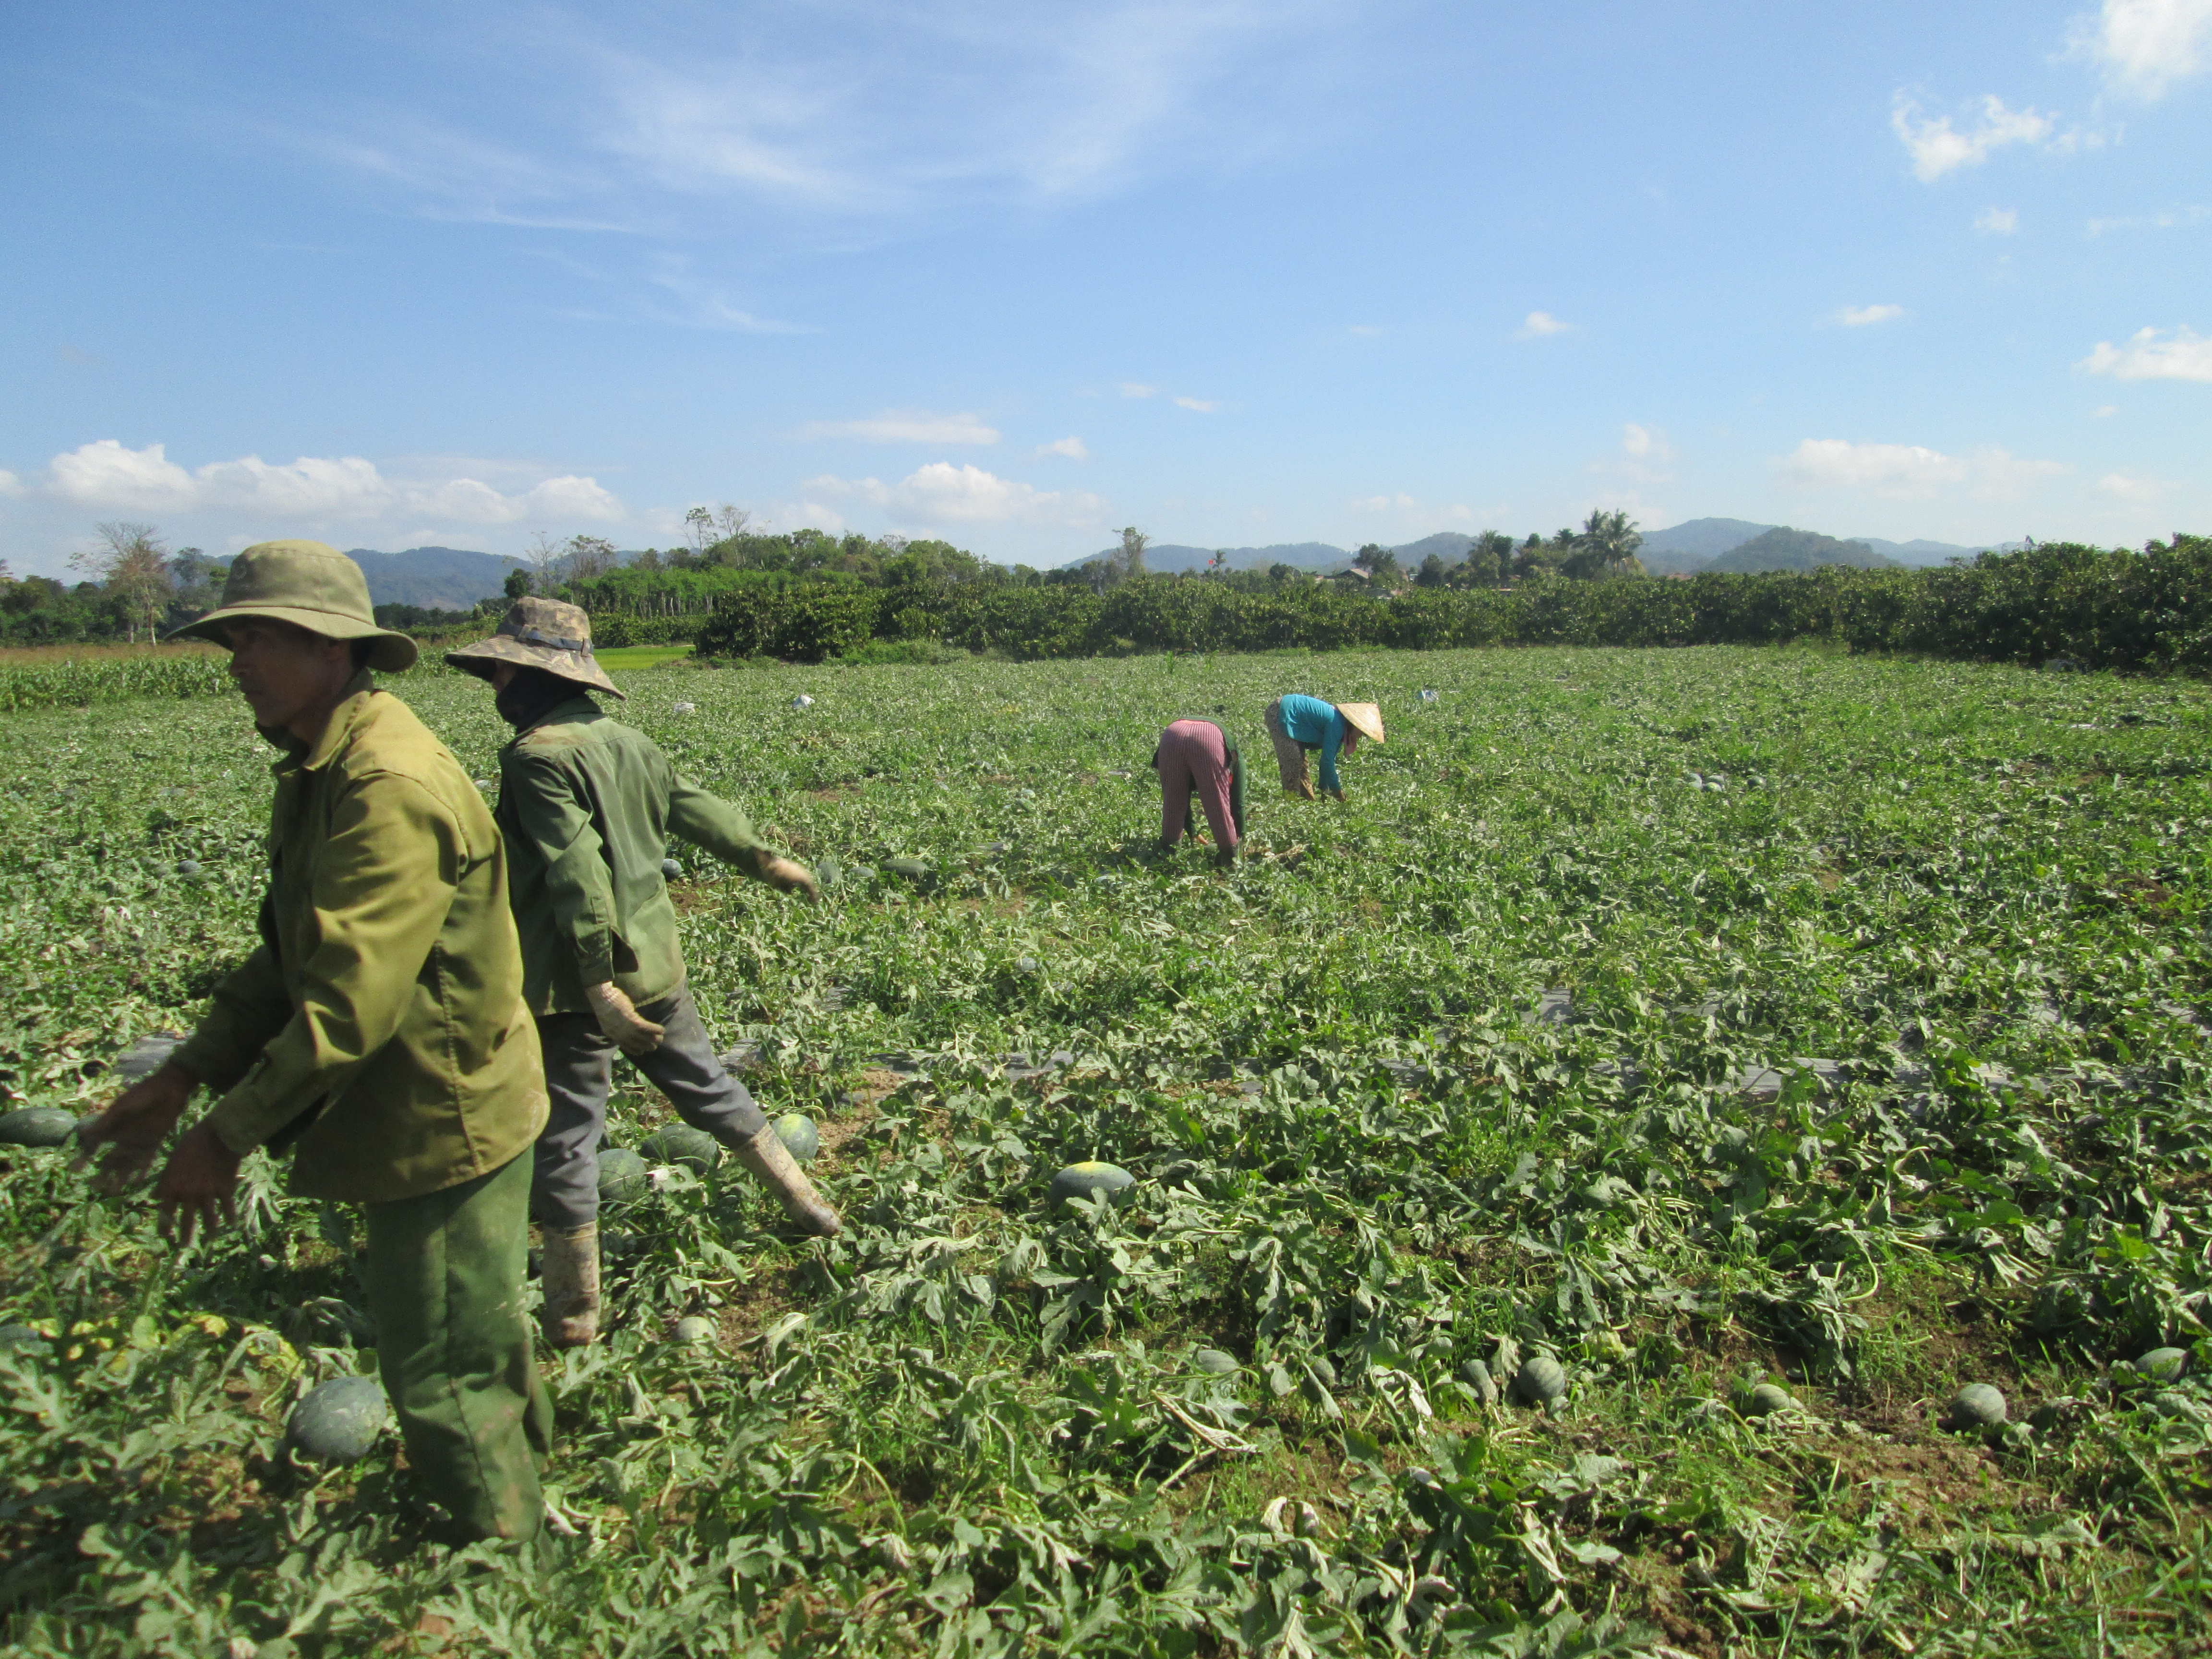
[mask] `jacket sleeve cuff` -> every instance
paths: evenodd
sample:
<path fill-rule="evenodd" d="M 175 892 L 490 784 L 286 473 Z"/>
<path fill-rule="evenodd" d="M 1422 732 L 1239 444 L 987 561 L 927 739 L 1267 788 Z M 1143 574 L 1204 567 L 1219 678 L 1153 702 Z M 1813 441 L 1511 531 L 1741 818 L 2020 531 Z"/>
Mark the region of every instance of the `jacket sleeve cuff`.
<path fill-rule="evenodd" d="M 293 1115 L 272 1112 L 270 1103 L 250 1083 L 230 1091 L 208 1114 L 205 1121 L 228 1150 L 241 1157 L 266 1143 L 289 1122 Z"/>

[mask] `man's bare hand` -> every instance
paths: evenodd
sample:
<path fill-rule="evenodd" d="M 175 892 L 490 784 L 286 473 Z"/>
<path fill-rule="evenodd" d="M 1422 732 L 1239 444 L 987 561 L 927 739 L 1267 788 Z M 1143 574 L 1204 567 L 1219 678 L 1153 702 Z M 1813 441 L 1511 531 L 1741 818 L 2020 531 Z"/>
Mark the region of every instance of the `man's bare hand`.
<path fill-rule="evenodd" d="M 665 1035 L 665 1026 L 642 1018 L 625 994 L 610 981 L 584 988 L 584 994 L 604 1035 L 627 1055 L 641 1058 L 657 1050 Z"/>
<path fill-rule="evenodd" d="M 102 1147 L 107 1151 L 90 1183 L 95 1192 L 112 1196 L 143 1178 L 151 1169 L 188 1104 L 195 1081 L 178 1066 L 167 1064 L 118 1096 L 99 1116 L 81 1125 L 76 1132 L 78 1152 L 72 1167 L 82 1170 Z"/>
<path fill-rule="evenodd" d="M 794 861 L 778 856 L 772 856 L 763 866 L 763 875 L 767 884 L 783 892 L 801 891 L 810 902 L 819 901 L 819 892 L 816 878 L 809 870 Z"/>
<path fill-rule="evenodd" d="M 234 1196 L 241 1159 L 222 1141 L 210 1124 L 204 1121 L 183 1135 L 169 1158 L 155 1189 L 161 1233 L 181 1246 L 189 1246 L 200 1229 L 212 1236 L 219 1222 L 227 1224 L 234 1220 Z"/>

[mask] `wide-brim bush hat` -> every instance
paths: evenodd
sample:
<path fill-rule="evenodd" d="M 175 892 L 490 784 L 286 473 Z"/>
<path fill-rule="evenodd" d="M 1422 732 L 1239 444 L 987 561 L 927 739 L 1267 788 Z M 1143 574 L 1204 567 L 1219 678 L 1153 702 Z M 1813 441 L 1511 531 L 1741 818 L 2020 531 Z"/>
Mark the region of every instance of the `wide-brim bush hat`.
<path fill-rule="evenodd" d="M 406 634 L 378 626 L 364 574 L 356 562 L 329 545 L 312 540 L 282 540 L 255 544 L 240 551 L 230 564 L 219 607 L 165 636 L 168 640 L 200 637 L 227 647 L 228 623 L 252 617 L 283 622 L 331 640 L 373 641 L 366 663 L 379 672 L 397 673 L 412 666 L 419 654 L 416 641 Z"/>
<path fill-rule="evenodd" d="M 494 636 L 475 645 L 447 653 L 444 660 L 455 668 L 488 680 L 500 662 L 532 667 L 620 698 L 627 699 L 594 659 L 588 612 L 575 605 L 544 598 L 525 597 L 518 599 L 501 620 Z"/>
<path fill-rule="evenodd" d="M 1379 706 L 1372 702 L 1334 704 L 1348 723 L 1365 738 L 1379 744 L 1385 742 L 1383 721 Z"/>

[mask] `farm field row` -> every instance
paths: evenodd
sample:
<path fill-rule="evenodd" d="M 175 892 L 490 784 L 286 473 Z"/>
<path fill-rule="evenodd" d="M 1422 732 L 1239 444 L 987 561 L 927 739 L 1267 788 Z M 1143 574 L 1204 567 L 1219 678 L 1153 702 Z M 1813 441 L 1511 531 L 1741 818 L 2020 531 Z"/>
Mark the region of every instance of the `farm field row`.
<path fill-rule="evenodd" d="M 287 1407 L 317 1381 L 368 1366 L 346 1215 L 290 1200 L 257 1160 L 239 1230 L 179 1255 L 137 1207 L 94 1202 L 58 1152 L 0 1148 L 0 1316 L 39 1334 L 0 1352 L 0 1630 L 22 1652 L 1000 1653 L 2169 1653 L 2202 1642 L 2212 1375 L 2205 878 L 2212 692 L 2195 683 L 1716 648 L 1397 653 L 625 673 L 623 714 L 834 881 L 810 908 L 674 851 L 695 994 L 718 1038 L 752 1047 L 755 1092 L 821 1123 L 819 1177 L 850 1225 L 830 1243 L 781 1242 L 744 1177 L 677 1172 L 610 1221 L 615 1330 L 598 1348 L 545 1359 L 562 1433 L 550 1489 L 580 1531 L 544 1560 L 419 1548 L 390 1443 L 314 1480 L 271 1462 Z M 0 1060 L 17 1103 L 88 1109 L 112 1091 L 106 1062 L 143 1032 L 179 1028 L 253 935 L 269 752 L 227 697 L 21 712 L 0 722 Z M 1258 855 L 1221 874 L 1194 848 L 1158 858 L 1152 738 L 1181 716 L 1221 719 L 1245 744 Z M 1259 713 L 1285 690 L 1382 703 L 1390 737 L 1346 763 L 1348 805 L 1280 799 Z M 484 779 L 504 733 L 479 683 L 428 669 L 390 682 Z M 1048 1211 L 1053 1172 L 1097 1157 L 1139 1177 L 1118 1204 Z M 1566 1386 L 1549 1411 L 1487 1395 L 1529 1358 L 1555 1360 Z M 667 1114 L 636 1086 L 617 1096 L 611 1139 L 635 1146 Z M 2004 1424 L 1950 1427 L 1953 1397 L 1972 1382 L 2003 1393 Z M 2191 1352 L 2155 1381 L 2125 1364 L 2162 1346 Z"/>

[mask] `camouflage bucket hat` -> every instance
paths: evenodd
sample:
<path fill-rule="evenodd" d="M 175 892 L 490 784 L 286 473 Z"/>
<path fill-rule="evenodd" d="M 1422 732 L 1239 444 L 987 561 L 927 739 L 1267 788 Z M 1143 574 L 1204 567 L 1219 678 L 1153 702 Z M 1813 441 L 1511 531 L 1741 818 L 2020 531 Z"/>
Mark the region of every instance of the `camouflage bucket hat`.
<path fill-rule="evenodd" d="M 382 629 L 376 623 L 365 576 L 357 562 L 329 545 L 308 539 L 263 543 L 245 549 L 231 562 L 219 607 L 166 636 L 168 641 L 191 636 L 228 646 L 228 623 L 249 617 L 280 621 L 333 641 L 371 640 L 367 665 L 381 672 L 396 673 L 412 666 L 418 654 L 416 641 L 406 634 Z"/>
<path fill-rule="evenodd" d="M 578 606 L 547 599 L 527 597 L 518 599 L 502 619 L 493 638 L 445 654 L 447 664 L 488 681 L 499 662 L 536 668 L 621 698 L 626 697 L 593 659 L 589 615 Z"/>

